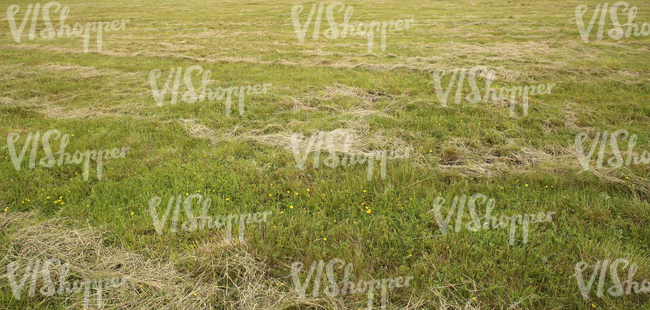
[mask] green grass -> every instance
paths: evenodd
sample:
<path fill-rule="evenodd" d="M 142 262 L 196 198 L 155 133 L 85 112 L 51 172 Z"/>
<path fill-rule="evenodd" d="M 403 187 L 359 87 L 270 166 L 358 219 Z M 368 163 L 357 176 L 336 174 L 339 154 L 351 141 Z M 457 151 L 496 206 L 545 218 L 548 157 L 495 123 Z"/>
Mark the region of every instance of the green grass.
<path fill-rule="evenodd" d="M 636 152 L 650 151 L 650 37 L 595 40 L 596 23 L 589 43 L 583 43 L 574 19 L 575 6 L 587 5 L 586 23 L 598 2 L 499 1 L 355 2 L 351 23 L 413 19 L 410 29 L 388 33 L 386 53 L 381 51 L 378 37 L 370 55 L 364 37 L 325 39 L 321 33 L 329 27 L 323 15 L 320 40 L 311 40 L 312 26 L 300 44 L 290 19 L 292 3 L 277 1 L 116 1 L 96 3 L 61 2 L 71 8 L 66 24 L 130 18 L 125 30 L 104 33 L 103 52 L 84 53 L 80 37 L 13 41 L 7 20 L 0 22 L 0 148 L 10 133 L 21 133 L 16 147 L 21 148 L 27 133 L 55 129 L 72 136 L 66 152 L 130 147 L 125 158 L 106 160 L 102 179 L 98 181 L 93 163 L 88 181 L 82 180 L 83 165 L 28 169 L 29 149 L 20 171 L 15 171 L 6 148 L 0 150 L 0 222 L 22 212 L 34 212 L 35 223 L 58 218 L 68 230 L 102 226 L 108 231 L 107 245 L 142 255 L 150 261 L 170 262 L 196 284 L 245 287 L 249 280 L 241 269 L 217 269 L 221 255 L 242 250 L 263 266 L 262 282 L 279 293 L 263 295 L 248 305 L 281 309 L 357 309 L 365 306 L 367 295 L 349 295 L 298 302 L 290 275 L 291 264 L 340 258 L 354 265 L 355 280 L 415 276 L 409 287 L 389 291 L 389 309 L 648 309 L 649 294 L 597 297 L 593 285 L 589 301 L 582 299 L 573 271 L 577 262 L 586 261 L 588 276 L 597 260 L 627 258 L 640 267 L 635 280 L 650 279 L 649 165 L 582 171 L 573 146 L 576 134 L 624 129 L 639 136 Z M 223 231 L 205 231 L 156 234 L 148 210 L 150 198 L 160 196 L 159 214 L 171 196 L 200 191 L 213 200 L 210 215 L 273 211 L 268 224 L 246 226 L 246 246 L 219 247 Z M 311 155 L 303 172 L 297 168 L 287 137 L 339 129 L 354 132 L 363 151 L 412 146 L 411 158 L 388 162 L 386 180 L 380 179 L 378 162 L 372 181 L 366 181 L 366 165 L 313 168 Z M 531 224 L 528 243 L 523 245 L 519 228 L 515 245 L 509 245 L 508 229 L 441 234 L 431 209 L 435 197 L 447 198 L 443 216 L 455 196 L 482 193 L 496 199 L 495 216 L 556 211 L 551 223 Z M 170 105 L 168 95 L 162 107 L 156 107 L 149 84 L 149 71 L 160 68 L 159 86 L 172 68 L 196 66 L 212 71 L 213 87 L 273 83 L 267 94 L 247 96 L 244 115 L 240 117 L 235 96 L 231 116 L 225 117 L 225 101 Z M 451 91 L 447 109 L 439 104 L 431 77 L 437 67 L 448 70 L 441 84 L 446 87 L 453 69 L 485 65 L 498 73 L 493 88 L 556 83 L 550 95 L 531 96 L 527 117 L 519 104 L 515 117 L 509 117 L 509 105 L 493 102 L 454 104 L 455 88 Z M 59 296 L 14 299 L 6 277 L 0 278 L 0 309 L 64 309 L 78 305 Z M 20 222 L 0 229 L 0 275 L 21 249 L 22 241 L 15 238 Z M 201 297 L 217 309 L 251 309 L 238 303 L 244 295 L 220 290 Z M 162 299 L 157 308 L 200 309 L 190 291 Z M 636 24 L 650 23 L 650 1 L 639 1 Z M 155 295 L 165 291 L 142 279 L 137 288 Z M 205 243 L 218 247 L 213 257 L 196 250 Z M 138 309 L 140 291 L 129 295 L 131 306 Z M 20 6 L 19 22 L 29 1 L 11 2 Z M 302 24 L 312 3 L 303 4 Z M 183 256 L 189 253 L 208 261 L 194 261 Z M 120 308 L 106 301 L 106 309 Z M 463 97 L 471 90 L 465 82 Z M 608 16 L 605 32 L 612 27 Z M 466 209 L 463 223 L 470 222 Z M 39 146 L 38 160 L 45 155 Z M 342 12 L 334 17 L 341 24 Z"/>

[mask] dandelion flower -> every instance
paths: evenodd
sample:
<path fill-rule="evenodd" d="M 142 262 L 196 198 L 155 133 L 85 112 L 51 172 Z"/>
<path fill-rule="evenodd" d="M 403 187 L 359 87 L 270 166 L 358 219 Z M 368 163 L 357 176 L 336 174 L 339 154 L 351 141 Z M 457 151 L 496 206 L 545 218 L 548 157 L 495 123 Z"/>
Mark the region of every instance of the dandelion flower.
<path fill-rule="evenodd" d="M 291 204 L 290 208 L 293 209 L 293 206 Z"/>

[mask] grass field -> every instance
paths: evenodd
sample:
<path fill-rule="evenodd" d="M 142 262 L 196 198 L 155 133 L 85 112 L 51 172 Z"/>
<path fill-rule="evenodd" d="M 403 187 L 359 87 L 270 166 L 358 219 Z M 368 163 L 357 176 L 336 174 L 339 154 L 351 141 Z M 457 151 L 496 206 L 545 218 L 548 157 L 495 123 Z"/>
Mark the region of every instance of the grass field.
<path fill-rule="evenodd" d="M 613 278 L 607 273 L 602 298 L 597 297 L 598 278 L 593 282 L 588 301 L 582 297 L 574 271 L 580 261 L 590 266 L 583 273 L 586 283 L 598 261 L 624 259 L 638 266 L 634 281 L 650 280 L 650 166 L 644 163 L 610 167 L 611 147 L 607 146 L 603 168 L 596 168 L 597 148 L 589 170 L 583 171 L 575 145 L 576 135 L 586 133 L 585 154 L 598 133 L 625 130 L 638 136 L 635 152 L 650 151 L 650 36 L 632 36 L 614 40 L 606 34 L 613 26 L 608 13 L 602 40 L 597 40 L 598 20 L 584 43 L 575 19 L 576 6 L 586 5 L 585 24 L 589 23 L 596 6 L 604 1 L 365 1 L 344 2 L 353 9 L 350 24 L 412 20 L 408 29 L 387 32 L 384 52 L 376 33 L 371 54 L 367 50 L 368 35 L 328 39 L 322 34 L 330 27 L 323 12 L 319 39 L 313 40 L 313 20 L 301 44 L 292 22 L 292 6 L 302 4 L 299 22 L 303 25 L 314 2 L 244 1 L 84 1 L 60 1 L 70 9 L 65 24 L 129 19 L 124 29 L 103 32 L 101 53 L 97 51 L 95 34 L 91 34 L 88 54 L 82 37 L 42 38 L 43 16 L 39 14 L 34 41 L 27 38 L 32 24 L 27 18 L 20 44 L 15 41 L 7 18 L 0 25 L 0 309 L 84 309 L 84 293 L 46 295 L 38 292 L 45 284 L 39 277 L 30 298 L 31 275 L 16 300 L 8 275 L 8 264 L 20 263 L 16 278 L 22 278 L 28 262 L 55 258 L 69 264 L 68 281 L 129 276 L 123 286 L 103 290 L 103 309 L 366 309 L 369 294 L 325 295 L 325 269 L 318 298 L 309 284 L 306 298 L 300 299 L 290 269 L 296 261 L 305 264 L 299 279 L 304 282 L 312 262 L 337 258 L 351 264 L 354 281 L 413 276 L 409 286 L 388 290 L 386 309 L 650 309 L 650 293 L 608 295 Z M 492 88 L 556 84 L 548 94 L 530 96 L 526 116 L 519 96 L 513 117 L 508 99 L 455 103 L 456 87 L 451 88 L 446 108 L 439 101 L 433 77 L 437 69 L 446 69 L 441 84 L 446 90 L 455 69 L 471 69 L 477 65 L 496 72 Z M 151 92 L 150 73 L 160 69 L 157 85 L 161 89 L 171 70 L 194 66 L 211 71 L 211 88 L 270 84 L 266 93 L 246 96 L 241 116 L 238 97 L 232 96 L 232 113 L 226 116 L 226 100 L 180 101 L 185 89 L 182 76 L 178 103 L 171 104 L 170 89 L 159 107 Z M 298 132 L 308 140 L 314 133 L 335 131 L 353 137 L 349 154 L 412 147 L 408 158 L 375 162 L 371 180 L 367 178 L 368 164 L 328 167 L 322 161 L 331 155 L 325 149 L 316 168 L 313 154 L 308 156 L 304 170 L 299 169 L 290 138 Z M 239 225 L 233 225 L 230 244 L 224 229 L 186 231 L 180 227 L 189 217 L 181 206 L 177 233 L 169 231 L 173 210 L 159 235 L 150 212 L 151 198 L 160 197 L 157 216 L 162 217 L 172 196 L 190 197 L 195 193 L 211 199 L 210 216 L 270 212 L 266 222 L 246 224 L 241 243 Z M 493 216 L 555 212 L 550 222 L 530 224 L 526 243 L 519 224 L 512 243 L 509 229 L 468 230 L 472 215 L 465 208 L 461 230 L 454 212 L 444 235 L 433 211 L 435 198 L 443 196 L 442 217 L 446 217 L 454 198 L 478 193 L 495 200 Z M 33 169 L 29 165 L 32 149 L 28 144 L 18 172 L 7 144 L 16 136 L 15 153 L 21 153 L 29 135 L 54 130 L 70 137 L 65 152 L 129 148 L 121 157 L 104 159 L 101 180 L 93 159 L 85 181 L 83 163 L 48 167 L 38 164 L 47 155 L 39 141 Z M 634 24 L 650 23 L 650 0 L 629 2 L 638 9 Z M 18 27 L 31 1 L 9 0 L 0 5 L 2 19 L 11 5 L 19 5 Z M 475 78 L 483 96 L 487 76 L 484 71 Z M 96 309 L 98 291 L 92 289 L 89 308 Z M 619 148 L 627 159 L 628 139 L 620 139 Z M 59 151 L 58 135 L 49 137 L 54 152 Z M 336 281 L 342 281 L 343 267 L 335 264 Z M 375 290 L 373 308 L 380 308 L 380 291 Z M 627 280 L 628 270 L 619 265 L 621 281 Z M 334 20 L 342 24 L 344 12 L 336 10 Z M 462 98 L 472 92 L 468 82 L 463 85 Z M 55 25 L 60 19 L 52 7 L 50 17 Z M 58 272 L 51 268 L 53 283 L 58 286 Z M 201 205 L 193 204 L 193 215 L 200 216 Z M 620 24 L 627 23 L 627 14 L 619 11 Z M 193 86 L 198 89 L 201 77 L 193 76 Z M 477 208 L 481 217 L 485 212 L 485 203 Z M 341 158 L 342 145 L 334 146 Z"/>

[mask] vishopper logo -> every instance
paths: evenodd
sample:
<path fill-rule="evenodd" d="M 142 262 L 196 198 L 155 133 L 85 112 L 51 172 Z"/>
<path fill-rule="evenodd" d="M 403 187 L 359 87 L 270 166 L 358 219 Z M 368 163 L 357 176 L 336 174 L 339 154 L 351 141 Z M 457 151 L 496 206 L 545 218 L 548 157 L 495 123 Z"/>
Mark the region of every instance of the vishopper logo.
<path fill-rule="evenodd" d="M 272 83 L 257 84 L 250 86 L 231 87 L 225 88 L 218 87 L 213 90 L 207 85 L 211 83 L 211 70 L 205 70 L 200 66 L 196 65 L 188 68 L 183 76 L 183 80 L 187 90 L 182 96 L 181 100 L 187 103 L 203 102 L 207 99 L 209 101 L 226 99 L 226 116 L 230 117 L 231 109 L 231 99 L 232 95 L 238 96 L 239 102 L 239 109 L 240 115 L 243 115 L 244 109 L 244 100 L 247 95 L 267 94 L 267 88 L 272 86 Z M 179 92 L 180 84 L 180 79 L 184 68 L 180 67 L 176 69 L 172 68 L 161 90 L 159 90 L 157 79 L 161 76 L 161 70 L 155 69 L 150 71 L 149 78 L 152 94 L 156 102 L 157 107 L 162 105 L 173 77 L 174 83 L 171 92 L 171 104 L 176 104 Z M 202 79 L 198 94 L 194 87 L 192 79 L 193 74 L 200 76 L 202 72 Z"/>
<path fill-rule="evenodd" d="M 443 107 L 447 107 L 448 98 L 452 88 L 456 83 L 455 103 L 459 105 L 462 99 L 464 82 L 467 77 L 472 92 L 464 97 L 469 103 L 478 104 L 481 100 L 486 103 L 490 100 L 495 101 L 499 99 L 504 100 L 510 100 L 510 117 L 515 117 L 515 106 L 518 95 L 522 97 L 524 116 L 528 115 L 528 96 L 550 94 L 552 88 L 556 85 L 555 83 L 543 84 L 536 86 L 516 86 L 511 88 L 501 87 L 498 91 L 498 98 L 496 89 L 491 88 L 491 85 L 495 79 L 495 72 L 484 66 L 475 66 L 470 69 L 462 68 L 454 70 L 446 89 L 441 84 L 442 77 L 447 73 L 444 69 L 437 69 L 433 74 L 433 82 L 438 100 Z M 485 79 L 485 93 L 482 97 L 476 82 L 477 73 L 481 72 Z"/>
<path fill-rule="evenodd" d="M 171 196 L 166 209 L 162 217 L 159 217 L 157 209 L 161 202 L 160 197 L 153 197 L 149 202 L 149 209 L 156 232 L 161 236 L 171 209 L 174 204 L 174 199 L 176 202 L 173 217 L 170 227 L 171 233 L 175 233 L 177 229 L 181 203 L 182 201 L 187 221 L 182 223 L 182 229 L 188 232 L 192 232 L 198 230 L 218 228 L 219 229 L 226 228 L 225 242 L 230 245 L 232 227 L 235 223 L 239 222 L 239 239 L 242 244 L 244 242 L 245 224 L 267 222 L 267 216 L 273 213 L 269 211 L 261 213 L 259 212 L 252 214 L 232 214 L 225 216 L 218 215 L 214 217 L 206 215 L 213 201 L 209 198 L 204 198 L 202 194 L 195 193 L 186 195 L 183 201 L 183 195 Z M 193 203 L 201 207 L 201 217 L 195 217 L 192 208 Z M 196 221 L 201 219 L 200 223 Z"/>
<path fill-rule="evenodd" d="M 640 286 L 639 283 L 633 280 L 638 267 L 636 263 L 630 265 L 628 259 L 615 259 L 609 267 L 609 271 L 613 285 L 607 289 L 607 293 L 614 297 L 618 297 L 624 294 L 629 296 L 633 289 L 635 294 L 644 293 L 650 293 L 650 282 L 644 279 Z M 575 265 L 575 276 L 581 294 L 585 300 L 589 299 L 591 288 L 600 270 L 599 280 L 596 288 L 598 298 L 603 298 L 604 285 L 607 275 L 609 260 L 605 260 L 601 263 L 599 259 L 594 266 L 593 270 L 587 284 L 585 284 L 583 273 L 588 267 L 587 262 L 580 262 Z M 622 269 L 629 267 L 627 275 L 627 280 L 621 283 L 618 273 L 618 268 L 622 264 Z"/>
<path fill-rule="evenodd" d="M 455 210 L 457 210 L 455 222 L 455 232 L 458 233 L 462 228 L 462 222 L 466 201 L 471 221 L 466 225 L 466 229 L 472 232 L 476 232 L 482 229 L 506 228 L 510 223 L 509 233 L 510 241 L 510 245 L 514 245 L 517 221 L 522 225 L 523 235 L 523 242 L 525 245 L 528 241 L 529 223 L 540 223 L 552 221 L 552 215 L 557 212 L 550 212 L 546 213 L 542 212 L 524 215 L 514 215 L 510 217 L 502 215 L 497 223 L 497 217 L 492 216 L 492 212 L 495 205 L 495 198 L 487 199 L 486 195 L 477 192 L 468 201 L 465 195 L 461 197 L 456 196 L 453 201 L 445 219 L 442 215 L 441 207 L 445 205 L 446 199 L 442 197 L 435 198 L 433 202 L 433 208 L 430 212 L 434 212 L 435 217 L 439 228 L 443 235 L 446 234 L 452 216 Z M 485 221 L 482 223 L 477 211 L 478 206 L 487 202 L 486 209 L 483 219 Z"/>
<path fill-rule="evenodd" d="M 306 161 L 310 153 L 314 151 L 313 167 L 318 169 L 320 162 L 320 155 L 323 143 L 325 143 L 329 152 L 329 157 L 323 160 L 323 164 L 329 167 L 334 168 L 340 165 L 345 166 L 356 164 L 363 164 L 367 161 L 368 166 L 367 171 L 367 177 L 368 181 L 372 181 L 375 160 L 380 161 L 381 173 L 382 179 L 386 179 L 387 159 L 392 159 L 409 158 L 409 153 L 412 148 L 408 147 L 405 150 L 401 148 L 389 152 L 385 150 L 381 151 L 372 151 L 368 153 L 356 153 L 350 154 L 350 149 L 353 137 L 352 135 L 339 130 L 335 130 L 330 132 L 323 132 L 313 133 L 309 141 L 301 152 L 301 145 L 305 145 L 304 141 L 305 137 L 299 133 L 292 134 L 291 140 L 292 150 L 299 169 L 304 170 Z M 343 151 L 344 155 L 341 159 L 336 152 L 336 141 L 343 139 Z"/>
<path fill-rule="evenodd" d="M 607 143 L 608 139 L 608 132 L 606 131 L 597 133 L 591 145 L 587 154 L 585 154 L 583 144 L 589 140 L 587 133 L 579 133 L 575 139 L 575 146 L 580 164 L 582 165 L 584 171 L 589 170 L 589 166 L 596 148 L 600 144 L 596 167 L 599 169 L 603 167 L 603 163 L 605 156 L 605 151 L 608 145 L 612 150 L 613 155 L 607 162 L 612 168 L 619 168 L 624 164 L 628 167 L 634 159 L 634 165 L 645 164 L 650 164 L 650 153 L 643 151 L 641 155 L 633 151 L 637 143 L 638 138 L 636 134 L 629 135 L 628 130 L 620 129 L 609 135 L 609 144 Z M 627 141 L 627 158 L 623 157 L 619 149 L 619 141 Z"/>
<path fill-rule="evenodd" d="M 101 180 L 103 169 L 103 160 L 120 158 L 124 158 L 126 152 L 131 149 L 127 147 L 122 147 L 121 150 L 117 148 L 102 150 L 88 150 L 84 152 L 75 151 L 72 156 L 64 151 L 72 135 L 66 134 L 62 136 L 60 131 L 56 130 L 47 130 L 42 137 L 42 146 L 46 156 L 41 159 L 39 163 L 42 167 L 51 168 L 55 165 L 61 166 L 65 160 L 65 164 L 80 164 L 84 161 L 84 169 L 83 178 L 87 182 L 89 174 L 90 159 L 96 161 L 97 165 L 97 179 Z M 7 146 L 3 147 L 8 149 L 12 162 L 16 171 L 20 171 L 23 160 L 30 143 L 32 143 L 29 165 L 30 170 L 34 168 L 40 135 L 40 130 L 33 134 L 29 133 L 19 155 L 17 154 L 15 144 L 20 139 L 20 134 L 16 133 L 9 134 L 7 138 Z M 50 144 L 50 137 L 54 136 L 53 140 L 60 139 L 60 147 L 59 152 L 53 153 Z M 54 156 L 54 154 L 59 155 L 58 161 Z"/>
<path fill-rule="evenodd" d="M 614 28 L 609 30 L 607 33 L 609 37 L 615 40 L 621 39 L 624 34 L 627 39 L 632 35 L 634 29 L 634 36 L 637 37 L 641 35 L 646 36 L 650 35 L 650 25 L 644 22 L 640 28 L 636 23 L 632 23 L 637 13 L 637 6 L 630 7 L 628 2 L 620 1 L 613 4 L 609 10 L 610 18 Z M 598 26 L 598 32 L 595 38 L 599 41 L 603 39 L 603 33 L 608 10 L 608 5 L 606 2 L 601 9 L 601 4 L 596 5 L 595 9 L 588 26 L 585 29 L 585 24 L 583 20 L 583 15 L 587 12 L 588 7 L 584 5 L 577 6 L 575 10 L 575 18 L 581 37 L 585 43 L 589 43 L 589 38 L 596 19 L 599 13 L 601 14 Z M 626 24 L 621 25 L 618 19 L 618 9 L 623 6 L 622 13 L 628 12 Z M 622 26 L 627 26 L 627 30 L 624 33 Z"/>
<path fill-rule="evenodd" d="M 118 278 L 91 280 L 76 280 L 71 283 L 66 280 L 69 269 L 68 263 L 61 264 L 60 260 L 55 258 L 43 261 L 41 270 L 41 260 L 34 261 L 30 260 L 25 269 L 22 279 L 16 282 L 16 273 L 20 267 L 19 262 L 10 262 L 7 266 L 7 276 L 13 295 L 17 300 L 21 300 L 21 293 L 31 273 L 31 284 L 28 296 L 34 298 L 40 271 L 43 279 L 43 285 L 38 292 L 45 296 L 50 297 L 57 293 L 58 295 L 71 294 L 77 294 L 85 287 L 83 307 L 89 309 L 89 303 L 91 292 L 91 287 L 97 291 L 97 308 L 101 309 L 103 306 L 103 290 L 111 287 L 116 288 L 122 286 L 129 277 L 124 275 L 121 280 Z M 50 269 L 51 265 L 59 267 L 59 288 L 57 291 L 51 276 Z"/>
<path fill-rule="evenodd" d="M 129 19 L 115 20 L 111 22 L 88 22 L 85 26 L 76 22 L 72 28 L 64 23 L 69 13 L 69 7 L 65 6 L 61 9 L 61 4 L 55 1 L 47 2 L 43 7 L 42 14 L 45 29 L 41 30 L 39 34 L 43 39 L 50 40 L 56 36 L 60 38 L 65 34 L 66 37 L 76 36 L 77 37 L 84 36 L 84 53 L 88 53 L 89 49 L 90 32 L 97 33 L 97 48 L 98 52 L 102 52 L 102 37 L 103 31 L 125 30 L 125 24 L 129 22 Z M 10 5 L 7 10 L 7 17 L 3 20 L 8 20 L 12 36 L 17 43 L 21 43 L 22 34 L 31 13 L 31 26 L 28 38 L 32 42 L 36 37 L 36 28 L 40 6 L 40 2 L 34 5 L 29 4 L 24 15 L 19 27 L 17 27 L 16 19 L 16 15 L 20 10 L 19 5 Z M 50 8 L 55 7 L 54 12 L 60 12 L 60 20 L 58 26 L 58 33 L 55 29 L 50 18 Z"/>
<path fill-rule="evenodd" d="M 375 31 L 381 34 L 381 48 L 385 53 L 387 31 L 400 31 L 405 29 L 409 30 L 409 23 L 415 22 L 413 19 L 405 20 L 398 20 L 395 22 L 371 22 L 368 26 L 361 22 L 356 25 L 348 23 L 354 10 L 352 6 L 347 6 L 341 2 L 337 1 L 329 4 L 326 10 L 326 17 L 330 28 L 324 31 L 323 35 L 328 39 L 336 39 L 340 37 L 345 39 L 348 35 L 351 37 L 368 37 L 368 53 L 372 53 L 372 49 Z M 310 12 L 304 24 L 300 24 L 299 16 L 303 11 L 303 5 L 293 5 L 291 13 L 291 17 L 297 37 L 301 43 L 304 43 L 306 33 L 315 14 L 317 5 L 313 4 Z M 316 16 L 312 38 L 314 41 L 318 40 L 320 33 L 321 20 L 325 3 L 318 4 L 318 12 Z M 339 13 L 345 9 L 342 24 L 337 24 L 334 19 L 334 10 L 340 6 Z"/>
<path fill-rule="evenodd" d="M 378 289 L 377 293 L 381 292 L 381 307 L 385 308 L 386 304 L 388 289 L 391 289 L 409 286 L 409 281 L 415 277 L 408 276 L 404 279 L 400 277 L 393 279 L 369 280 L 371 281 L 358 280 L 357 284 L 350 280 L 352 274 L 353 264 L 349 263 L 346 266 L 344 260 L 335 257 L 326 264 L 326 278 L 329 283 L 323 290 L 326 295 L 330 297 L 335 297 L 339 295 L 354 294 L 363 294 L 367 292 L 368 299 L 367 304 L 368 309 L 372 309 L 374 300 L 375 289 Z M 317 262 L 313 261 L 305 282 L 301 281 L 299 272 L 304 268 L 303 262 L 296 262 L 292 264 L 291 274 L 297 294 L 300 300 L 304 300 L 307 289 L 316 269 Z M 325 266 L 324 261 L 320 260 L 318 263 L 318 268 L 313 286 L 312 293 L 313 298 L 318 298 L 323 270 Z M 345 270 L 342 281 L 337 282 L 337 278 L 334 269 L 338 263 L 341 266 L 337 269 L 342 269 L 345 265 Z"/>

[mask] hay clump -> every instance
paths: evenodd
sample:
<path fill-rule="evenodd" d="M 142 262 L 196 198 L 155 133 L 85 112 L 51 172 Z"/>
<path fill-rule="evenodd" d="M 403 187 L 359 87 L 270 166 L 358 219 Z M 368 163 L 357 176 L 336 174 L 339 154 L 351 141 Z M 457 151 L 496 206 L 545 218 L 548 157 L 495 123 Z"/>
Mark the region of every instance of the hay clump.
<path fill-rule="evenodd" d="M 0 265 L 4 268 L 11 262 L 19 262 L 22 271 L 29 260 L 57 258 L 70 266 L 67 279 L 93 279 L 121 277 L 126 276 L 129 280 L 121 287 L 103 290 L 103 301 L 105 309 L 202 309 L 211 305 L 234 309 L 270 308 L 287 300 L 277 287 L 272 286 L 266 272 L 266 266 L 246 252 L 244 247 L 224 247 L 221 243 L 206 239 L 192 252 L 183 254 L 173 262 L 152 251 L 146 255 L 158 257 L 152 258 L 132 252 L 111 243 L 111 234 L 103 227 L 68 228 L 62 220 L 53 219 L 37 223 L 31 214 L 10 212 L 0 216 L 0 227 L 5 227 L 11 243 L 0 260 Z M 83 307 L 83 293 L 40 297 L 62 299 L 68 307 L 79 309 Z M 55 285 L 58 289 L 58 268 L 49 268 Z M 96 306 L 96 293 L 91 293 L 90 306 Z M 8 282 L 1 280 L 0 285 L 8 288 Z M 38 279 L 37 286 L 42 286 L 42 279 Z"/>

